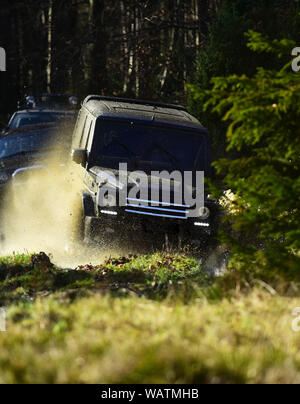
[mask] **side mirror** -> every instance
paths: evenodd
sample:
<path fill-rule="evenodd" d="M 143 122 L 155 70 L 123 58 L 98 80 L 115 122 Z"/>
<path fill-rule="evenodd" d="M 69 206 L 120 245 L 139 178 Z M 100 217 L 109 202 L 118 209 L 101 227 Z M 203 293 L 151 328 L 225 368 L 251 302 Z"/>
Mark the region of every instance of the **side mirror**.
<path fill-rule="evenodd" d="M 76 163 L 77 164 L 82 165 L 84 168 L 87 162 L 87 151 L 84 149 L 73 149 L 72 152 L 72 161 Z"/>

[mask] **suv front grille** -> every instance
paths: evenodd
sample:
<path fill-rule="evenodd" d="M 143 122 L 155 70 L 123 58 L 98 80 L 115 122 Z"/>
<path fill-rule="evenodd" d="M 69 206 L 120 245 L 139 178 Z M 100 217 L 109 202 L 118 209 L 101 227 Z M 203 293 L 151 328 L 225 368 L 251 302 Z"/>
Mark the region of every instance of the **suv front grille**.
<path fill-rule="evenodd" d="M 187 216 L 189 213 L 188 208 L 189 210 L 190 206 L 170 203 L 157 202 L 153 201 L 144 200 L 127 198 L 126 212 L 128 213 L 137 214 L 155 217 L 162 217 L 166 218 L 175 219 L 187 220 Z"/>

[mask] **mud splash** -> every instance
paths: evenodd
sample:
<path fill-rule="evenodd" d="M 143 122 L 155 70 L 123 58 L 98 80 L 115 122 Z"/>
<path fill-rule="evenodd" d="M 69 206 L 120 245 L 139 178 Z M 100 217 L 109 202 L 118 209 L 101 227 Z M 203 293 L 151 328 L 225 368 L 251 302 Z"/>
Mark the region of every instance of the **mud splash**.
<path fill-rule="evenodd" d="M 51 157 L 46 163 L 51 168 L 47 170 L 43 168 L 27 171 L 22 179 L 26 183 L 11 187 L 6 194 L 1 222 L 5 239 L 2 250 L 5 255 L 14 252 L 20 253 L 26 251 L 31 252 L 46 251 L 53 255 L 59 255 L 63 254 L 64 248 L 69 239 L 72 226 L 72 221 L 73 209 L 78 189 L 78 175 L 70 165 L 64 167 L 60 166 L 60 162 L 56 161 L 55 155 Z"/>
<path fill-rule="evenodd" d="M 69 160 L 70 151 L 65 149 L 66 142 L 56 140 L 55 144 L 51 145 L 52 153 L 45 159 L 37 161 L 31 165 L 37 168 L 20 173 L 6 193 L 0 217 L 1 231 L 4 236 L 4 240 L 0 247 L 1 255 L 8 255 L 14 253 L 32 253 L 43 251 L 51 255 L 56 265 L 76 265 L 97 260 L 103 255 L 95 248 L 91 250 L 73 241 L 75 223 L 79 220 L 80 210 L 80 193 L 82 185 L 83 170 Z"/>

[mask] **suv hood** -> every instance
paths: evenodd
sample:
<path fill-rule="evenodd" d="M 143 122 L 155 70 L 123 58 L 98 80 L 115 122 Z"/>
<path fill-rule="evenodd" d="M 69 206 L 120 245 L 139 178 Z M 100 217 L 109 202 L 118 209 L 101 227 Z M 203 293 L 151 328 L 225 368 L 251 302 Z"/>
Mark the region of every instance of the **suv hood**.
<path fill-rule="evenodd" d="M 190 193 L 192 193 L 197 189 L 191 185 L 190 186 L 179 181 L 175 179 L 164 179 L 162 180 L 160 176 L 157 176 L 144 174 L 148 180 L 148 184 L 140 185 L 136 180 L 135 176 L 132 172 L 128 171 L 126 177 L 127 178 L 120 178 L 120 172 L 117 170 L 109 170 L 96 166 L 89 170 L 92 174 L 96 176 L 96 181 L 98 185 L 102 185 L 106 184 L 121 191 L 125 189 L 126 183 L 124 185 L 124 180 L 127 181 L 127 185 L 129 189 L 135 187 L 139 187 L 141 190 L 146 188 L 148 189 L 152 187 L 153 188 L 152 182 L 159 184 L 157 188 L 161 190 L 171 190 L 171 192 L 179 192 L 178 189 L 181 189 L 183 184 Z"/>

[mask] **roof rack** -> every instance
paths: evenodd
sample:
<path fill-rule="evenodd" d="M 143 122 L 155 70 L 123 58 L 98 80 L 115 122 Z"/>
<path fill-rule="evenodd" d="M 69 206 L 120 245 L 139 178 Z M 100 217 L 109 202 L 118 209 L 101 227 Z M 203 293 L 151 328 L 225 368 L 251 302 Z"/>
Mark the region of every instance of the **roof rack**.
<path fill-rule="evenodd" d="M 181 105 L 180 105 L 164 103 L 152 101 L 148 101 L 137 99 L 132 99 L 115 97 L 103 96 L 94 95 L 90 95 L 84 100 L 84 104 L 88 103 L 90 101 L 106 101 L 121 102 L 131 104 L 145 105 L 157 107 L 168 108 L 187 112 L 187 108 Z"/>

